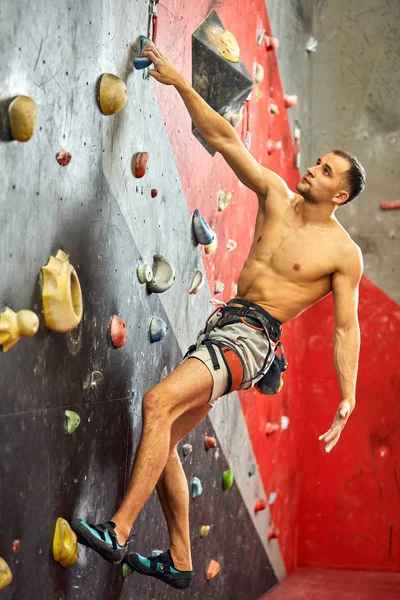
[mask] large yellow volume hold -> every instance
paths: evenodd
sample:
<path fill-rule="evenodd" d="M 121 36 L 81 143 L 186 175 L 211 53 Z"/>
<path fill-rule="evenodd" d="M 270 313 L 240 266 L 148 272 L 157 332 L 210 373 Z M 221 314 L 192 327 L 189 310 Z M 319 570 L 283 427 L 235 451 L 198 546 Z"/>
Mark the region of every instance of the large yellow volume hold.
<path fill-rule="evenodd" d="M 81 289 L 78 277 L 74 268 L 70 263 L 67 254 L 60 249 L 55 258 L 53 255 L 46 266 L 42 267 L 43 281 L 43 287 L 42 296 L 45 320 L 47 328 L 59 332 L 66 332 L 76 327 L 82 319 L 83 312 L 82 295 Z"/>
<path fill-rule="evenodd" d="M 0 346 L 1 344 L 5 353 L 14 346 L 21 337 L 32 337 L 37 332 L 39 325 L 39 320 L 37 315 L 33 311 L 27 310 L 22 310 L 16 313 L 10 308 L 6 307 L 5 311 L 0 314 Z"/>
<path fill-rule="evenodd" d="M 56 524 L 53 540 L 53 556 L 55 561 L 61 564 L 65 569 L 72 566 L 78 561 L 78 547 L 77 536 L 66 520 L 62 518 L 58 518 Z"/>
<path fill-rule="evenodd" d="M 209 38 L 223 58 L 231 62 L 237 63 L 240 59 L 240 48 L 233 34 L 228 30 L 218 27 L 213 26 L 208 29 L 208 34 Z"/>
<path fill-rule="evenodd" d="M 102 113 L 107 116 L 118 113 L 126 105 L 128 97 L 127 89 L 124 81 L 120 78 L 112 74 L 106 73 L 101 76 L 99 91 L 99 105 Z"/>
<path fill-rule="evenodd" d="M 36 103 L 31 97 L 23 96 L 18 96 L 9 104 L 8 112 L 12 138 L 17 141 L 24 142 L 28 141 L 32 136 L 35 130 L 37 114 Z"/>
<path fill-rule="evenodd" d="M 11 583 L 13 578 L 12 575 L 11 571 L 8 565 L 3 558 L 0 557 L 0 590 L 4 589 L 7 586 Z"/>

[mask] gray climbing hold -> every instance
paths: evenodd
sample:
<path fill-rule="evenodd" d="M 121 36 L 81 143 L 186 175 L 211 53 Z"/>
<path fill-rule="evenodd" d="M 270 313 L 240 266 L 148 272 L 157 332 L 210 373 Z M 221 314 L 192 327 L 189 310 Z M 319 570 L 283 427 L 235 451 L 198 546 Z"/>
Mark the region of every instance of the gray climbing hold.
<path fill-rule="evenodd" d="M 147 283 L 147 288 L 149 292 L 156 293 L 162 293 L 168 290 L 173 285 L 175 278 L 175 267 L 165 258 L 158 254 L 153 254 L 153 264 L 152 268 L 153 274 L 153 280 Z"/>
<path fill-rule="evenodd" d="M 182 446 L 182 450 L 185 457 L 186 456 L 191 453 L 192 453 L 193 449 L 192 445 L 188 443 L 187 443 Z"/>
<path fill-rule="evenodd" d="M 148 283 L 150 283 L 153 279 L 153 271 L 151 266 L 147 264 L 142 264 L 137 267 L 137 275 L 138 279 L 141 284 Z"/>

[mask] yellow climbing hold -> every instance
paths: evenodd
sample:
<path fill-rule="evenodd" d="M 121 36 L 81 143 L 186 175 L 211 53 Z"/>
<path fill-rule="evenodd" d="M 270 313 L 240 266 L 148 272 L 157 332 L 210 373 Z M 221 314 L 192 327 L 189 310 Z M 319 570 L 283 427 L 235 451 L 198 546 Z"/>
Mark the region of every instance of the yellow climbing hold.
<path fill-rule="evenodd" d="M 12 575 L 11 571 L 8 565 L 3 558 L 0 557 L 0 590 L 4 589 L 6 587 L 11 583 L 13 578 Z"/>
<path fill-rule="evenodd" d="M 73 566 L 78 561 L 78 546 L 76 534 L 72 530 L 66 520 L 62 518 L 58 518 L 56 524 L 53 541 L 53 556 L 55 561 L 65 568 Z"/>
<path fill-rule="evenodd" d="M 39 325 L 39 320 L 36 314 L 29 310 L 22 310 L 16 313 L 10 308 L 6 307 L 5 311 L 0 314 L 0 343 L 3 347 L 3 351 L 6 352 L 14 346 L 21 337 L 32 337 L 37 332 Z"/>
<path fill-rule="evenodd" d="M 106 73 L 101 76 L 99 91 L 99 105 L 102 113 L 107 116 L 115 114 L 124 108 L 128 99 L 128 92 L 124 81 L 113 74 Z"/>
<path fill-rule="evenodd" d="M 44 311 L 44 315 L 47 328 L 59 332 L 66 332 L 77 327 L 83 315 L 82 294 L 78 277 L 74 268 L 70 263 L 67 254 L 60 249 L 55 257 L 51 256 L 47 265 L 42 267 L 43 281 L 43 287 L 42 296 Z"/>
<path fill-rule="evenodd" d="M 36 103 L 32 98 L 22 95 L 16 97 L 10 104 L 8 110 L 12 139 L 21 142 L 27 142 L 32 136 L 35 130 L 37 114 Z"/>
<path fill-rule="evenodd" d="M 212 526 L 206 525 L 202 525 L 200 529 L 200 537 L 204 537 L 207 536 L 210 531 L 211 527 Z"/>
<path fill-rule="evenodd" d="M 233 34 L 229 31 L 220 27 L 214 27 L 216 26 L 208 28 L 208 35 L 210 40 L 214 45 L 222 57 L 227 60 L 235 63 L 239 62 L 240 56 L 240 48 Z"/>

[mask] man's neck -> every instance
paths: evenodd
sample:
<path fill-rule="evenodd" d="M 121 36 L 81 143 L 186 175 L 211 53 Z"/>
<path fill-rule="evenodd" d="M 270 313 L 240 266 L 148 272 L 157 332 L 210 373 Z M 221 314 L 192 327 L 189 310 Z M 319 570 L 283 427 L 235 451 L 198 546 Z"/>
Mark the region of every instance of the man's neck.
<path fill-rule="evenodd" d="M 334 205 L 324 204 L 316 204 L 307 202 L 302 196 L 298 195 L 296 199 L 297 200 L 295 210 L 303 216 L 304 225 L 316 225 L 324 227 L 331 227 L 336 220 L 334 215 L 336 208 Z"/>

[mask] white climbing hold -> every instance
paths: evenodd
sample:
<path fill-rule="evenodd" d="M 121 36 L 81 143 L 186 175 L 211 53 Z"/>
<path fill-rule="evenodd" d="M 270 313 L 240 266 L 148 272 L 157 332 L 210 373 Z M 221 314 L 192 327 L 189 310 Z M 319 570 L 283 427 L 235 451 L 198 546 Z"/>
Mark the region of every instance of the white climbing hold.
<path fill-rule="evenodd" d="M 165 258 L 158 254 L 153 254 L 153 264 L 152 268 L 153 274 L 153 280 L 147 283 L 147 288 L 149 292 L 160 293 L 167 291 L 173 284 L 175 279 L 175 267 Z"/>

